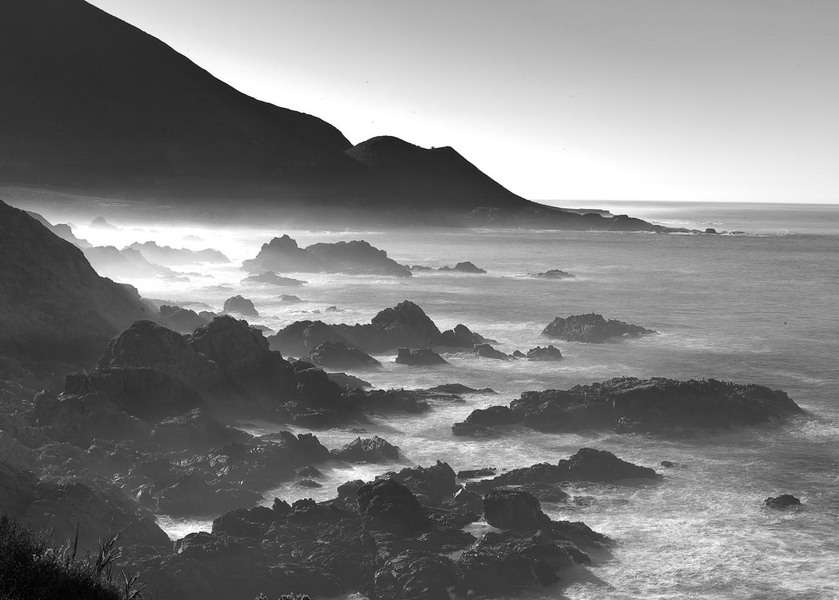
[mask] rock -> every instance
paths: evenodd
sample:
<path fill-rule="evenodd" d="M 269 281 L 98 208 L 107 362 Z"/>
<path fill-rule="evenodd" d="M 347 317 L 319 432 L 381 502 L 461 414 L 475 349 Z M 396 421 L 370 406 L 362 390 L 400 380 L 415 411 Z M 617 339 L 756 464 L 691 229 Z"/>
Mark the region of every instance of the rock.
<path fill-rule="evenodd" d="M 517 349 L 511 355 L 512 358 L 519 359 L 525 359 L 528 357 L 524 353 Z"/>
<path fill-rule="evenodd" d="M 161 490 L 157 497 L 157 510 L 163 514 L 176 516 L 181 515 L 207 515 L 220 513 L 234 509 L 253 505 L 261 499 L 261 494 L 254 490 L 241 487 L 219 488 L 209 485 L 201 475 L 196 473 L 182 477 L 177 481 Z"/>
<path fill-rule="evenodd" d="M 427 530 L 430 526 L 424 510 L 415 496 L 406 486 L 391 478 L 386 478 L 365 484 L 357 490 L 357 500 L 360 512 L 365 518 L 371 528 L 384 530 L 403 535 Z"/>
<path fill-rule="evenodd" d="M 152 310 L 143 303 L 136 289 L 99 276 L 78 248 L 55 235 L 31 216 L 0 201 L 0 280 L 3 284 L 0 288 L 0 355 L 37 360 L 65 360 L 73 364 L 87 364 L 97 356 L 106 342 L 131 322 L 153 317 Z"/>
<path fill-rule="evenodd" d="M 510 360 L 510 356 L 494 348 L 490 344 L 476 344 L 473 350 L 476 355 L 480 357 L 498 360 Z"/>
<path fill-rule="evenodd" d="M 315 467 L 310 465 L 308 465 L 296 471 L 297 476 L 311 479 L 314 478 L 319 478 L 323 477 L 323 473 Z"/>
<path fill-rule="evenodd" d="M 434 351 L 426 348 L 422 349 L 399 348 L 395 362 L 401 364 L 416 366 L 431 366 L 443 364 L 447 364 L 447 361 Z"/>
<path fill-rule="evenodd" d="M 249 439 L 249 435 L 235 428 L 224 425 L 200 409 L 195 409 L 185 414 L 164 419 L 154 426 L 149 437 L 152 441 L 164 447 L 197 450 L 244 442 Z"/>
<path fill-rule="evenodd" d="M 716 234 L 718 233 L 716 229 L 714 228 L 709 227 L 704 230 L 704 233 L 709 234 Z"/>
<path fill-rule="evenodd" d="M 225 300 L 223 310 L 226 313 L 236 313 L 243 316 L 258 317 L 259 315 L 252 301 L 240 295 L 236 295 Z"/>
<path fill-rule="evenodd" d="M 459 262 L 453 266 L 444 266 L 439 268 L 440 271 L 453 271 L 462 273 L 477 274 L 484 274 L 488 271 L 478 267 L 471 262 L 466 261 L 464 262 Z"/>
<path fill-rule="evenodd" d="M 560 460 L 558 466 L 567 472 L 568 481 L 616 482 L 626 480 L 658 479 L 660 477 L 653 469 L 636 465 L 620 459 L 610 452 L 589 448 L 582 448 L 567 460 Z"/>
<path fill-rule="evenodd" d="M 513 425 L 520 421 L 520 417 L 508 407 L 502 406 L 492 406 L 485 409 L 477 409 L 471 412 L 464 422 L 455 423 L 452 427 L 454 435 L 484 435 L 492 433 L 494 428 L 501 426 Z"/>
<path fill-rule="evenodd" d="M 465 479 L 473 479 L 492 476 L 496 473 L 497 469 L 493 467 L 485 467 L 487 468 L 482 468 L 463 470 L 457 472 L 457 478 L 462 480 Z"/>
<path fill-rule="evenodd" d="M 422 552 L 405 551 L 388 559 L 374 574 L 374 584 L 377 598 L 387 598 L 395 600 L 421 599 L 426 600 L 450 600 L 452 591 L 458 580 L 456 567 L 450 558 Z"/>
<path fill-rule="evenodd" d="M 525 357 L 529 360 L 544 361 L 557 361 L 563 358 L 561 351 L 551 344 L 546 347 L 542 347 L 538 346 L 528 351 Z"/>
<path fill-rule="evenodd" d="M 539 501 L 533 496 L 527 492 L 514 490 L 496 490 L 489 492 L 484 498 L 484 513 L 487 523 L 501 529 L 526 530 L 526 531 L 539 529 L 546 526 L 550 520 L 542 511 Z"/>
<path fill-rule="evenodd" d="M 196 329 L 207 324 L 213 318 L 206 318 L 191 310 L 176 306 L 162 305 L 159 310 L 158 320 L 162 325 L 171 330 L 181 333 L 191 333 Z"/>
<path fill-rule="evenodd" d="M 780 510 L 795 509 L 801 507 L 801 501 L 793 495 L 787 494 L 783 494 L 776 497 L 769 497 L 764 500 L 764 507 Z"/>
<path fill-rule="evenodd" d="M 296 482 L 296 486 L 309 489 L 314 489 L 323 487 L 324 486 L 320 483 L 311 479 L 303 479 Z"/>
<path fill-rule="evenodd" d="M 282 294 L 280 297 L 280 302 L 284 304 L 289 304 L 302 303 L 303 301 L 301 298 L 295 295 L 286 294 Z"/>
<path fill-rule="evenodd" d="M 328 372 L 327 375 L 330 380 L 335 383 L 343 389 L 349 391 L 359 389 L 363 389 L 372 387 L 372 384 L 356 376 L 341 372 Z"/>
<path fill-rule="evenodd" d="M 542 334 L 548 337 L 572 341 L 590 343 L 602 343 L 623 338 L 633 338 L 656 333 L 656 332 L 643 327 L 616 320 L 607 320 L 600 314 L 591 313 L 583 315 L 575 315 L 565 318 L 557 317 L 543 330 Z"/>
<path fill-rule="evenodd" d="M 461 394 L 489 394 L 493 395 L 497 393 L 490 388 L 472 388 L 459 383 L 452 383 L 450 384 L 442 384 L 425 390 L 429 392 L 463 395 Z"/>
<path fill-rule="evenodd" d="M 802 409 L 783 392 L 752 384 L 738 384 L 713 380 L 691 380 L 616 378 L 605 382 L 576 386 L 568 390 L 548 390 L 541 392 L 526 392 L 511 403 L 509 416 L 503 408 L 491 407 L 497 415 L 540 431 L 615 430 L 621 432 L 635 431 L 664 434 L 697 429 L 729 429 L 733 427 L 764 424 L 803 414 Z M 486 433 L 485 428 L 475 427 L 485 414 L 476 411 L 463 422 L 453 425 L 453 432 L 461 434 Z"/>
<path fill-rule="evenodd" d="M 299 287 L 304 285 L 308 282 L 302 280 L 281 276 L 271 271 L 264 272 L 250 275 L 241 280 L 243 284 L 262 284 L 281 287 Z M 280 298 L 286 297 L 293 298 L 298 298 L 295 296 L 288 296 L 284 295 Z"/>
<path fill-rule="evenodd" d="M 391 444 L 384 439 L 378 436 L 371 438 L 364 438 L 358 437 L 339 450 L 333 450 L 331 453 L 333 457 L 350 462 L 391 462 L 401 459 L 400 451 L 398 447 Z"/>
<path fill-rule="evenodd" d="M 427 504 L 438 505 L 451 498 L 458 489 L 455 474 L 451 467 L 445 462 L 438 461 L 435 465 L 428 467 L 419 466 L 410 468 L 405 468 L 396 473 L 391 474 L 391 477 L 406 486 Z"/>
<path fill-rule="evenodd" d="M 320 321 L 298 321 L 282 329 L 269 340 L 272 348 L 293 355 L 306 355 L 316 346 L 326 341 L 343 342 L 369 353 L 381 353 L 403 348 L 427 348 L 442 347 L 471 348 L 477 343 L 486 343 L 486 339 L 472 332 L 465 326 L 459 325 L 453 330 L 441 333 L 435 324 L 419 306 L 409 301 L 404 301 L 393 307 L 381 311 L 367 324 L 327 324 Z"/>
<path fill-rule="evenodd" d="M 153 241 L 148 241 L 143 243 L 136 242 L 127 247 L 141 253 L 149 262 L 167 265 L 180 265 L 200 263 L 230 263 L 229 259 L 220 251 L 213 249 L 193 250 L 159 245 Z"/>
<path fill-rule="evenodd" d="M 381 367 L 381 363 L 366 353 L 343 342 L 326 341 L 316 346 L 311 352 L 310 359 L 316 364 L 330 368 L 359 369 L 368 369 Z"/>
<path fill-rule="evenodd" d="M 357 241 L 314 244 L 305 248 L 300 248 L 295 241 L 286 234 L 263 245 L 258 255 L 253 259 L 243 261 L 243 268 L 250 272 L 278 271 L 285 272 L 313 272 L 384 275 L 402 277 L 411 277 L 410 269 L 390 259 L 385 251 L 376 248 L 365 241 Z"/>
<path fill-rule="evenodd" d="M 258 507 L 238 509 L 227 513 L 215 519 L 212 524 L 212 533 L 216 535 L 226 535 L 234 537 L 261 537 L 277 519 L 277 513 L 270 508 L 258 506 Z"/>
<path fill-rule="evenodd" d="M 677 466 L 675 462 L 667 460 L 663 460 L 659 463 L 661 467 L 668 468 L 673 468 Z"/>
<path fill-rule="evenodd" d="M 559 279 L 574 278 L 574 275 L 565 271 L 558 269 L 551 269 L 546 271 L 537 273 L 531 274 L 532 277 L 546 279 Z"/>

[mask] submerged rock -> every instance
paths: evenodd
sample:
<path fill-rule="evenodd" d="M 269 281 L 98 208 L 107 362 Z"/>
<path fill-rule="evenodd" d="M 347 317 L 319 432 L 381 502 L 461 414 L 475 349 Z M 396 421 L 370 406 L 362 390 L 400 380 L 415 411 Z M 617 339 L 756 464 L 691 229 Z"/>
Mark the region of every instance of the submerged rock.
<path fill-rule="evenodd" d="M 542 431 L 616 430 L 622 432 L 639 431 L 663 434 L 690 429 L 727 429 L 732 427 L 764 424 L 804 413 L 802 409 L 783 392 L 758 385 L 705 380 L 680 381 L 662 378 L 642 379 L 632 378 L 617 378 L 605 382 L 579 386 L 566 390 L 548 390 L 541 392 L 526 392 L 509 404 L 509 411 L 497 406 L 474 412 L 462 423 L 456 423 L 452 428 L 456 434 L 465 435 L 487 433 L 487 427 L 517 423 Z"/>
<path fill-rule="evenodd" d="M 419 349 L 399 348 L 397 356 L 395 360 L 396 363 L 414 366 L 432 366 L 436 365 L 447 364 L 447 361 L 438 354 L 432 350 L 427 348 Z"/>
<path fill-rule="evenodd" d="M 348 369 L 368 369 L 381 367 L 381 363 L 366 353 L 354 347 L 349 346 L 343 342 L 325 341 L 314 348 L 310 354 L 310 358 L 314 363 L 324 367 Z"/>
<path fill-rule="evenodd" d="M 783 510 L 792 509 L 801 507 L 801 500 L 790 494 L 783 494 L 776 497 L 769 497 L 764 500 L 764 506 L 768 508 Z"/>
<path fill-rule="evenodd" d="M 258 317 L 259 315 L 252 301 L 240 295 L 236 295 L 225 300 L 223 307 L 223 311 L 226 313 L 236 313 L 243 316 Z"/>
<path fill-rule="evenodd" d="M 616 320 L 607 320 L 600 314 L 591 313 L 582 315 L 575 315 L 564 318 L 558 317 L 545 327 L 541 334 L 548 337 L 572 341 L 590 343 L 602 343 L 623 338 L 633 338 L 656 333 L 655 331 L 639 326 Z"/>

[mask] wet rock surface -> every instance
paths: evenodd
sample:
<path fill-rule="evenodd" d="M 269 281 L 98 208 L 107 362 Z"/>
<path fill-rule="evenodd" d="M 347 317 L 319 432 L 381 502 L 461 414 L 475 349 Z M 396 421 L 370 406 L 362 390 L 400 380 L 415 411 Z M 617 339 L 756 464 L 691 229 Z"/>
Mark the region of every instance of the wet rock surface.
<path fill-rule="evenodd" d="M 589 343 L 602 343 L 622 339 L 635 338 L 656 333 L 655 331 L 636 325 L 613 319 L 607 320 L 600 314 L 591 313 L 582 315 L 573 315 L 566 318 L 558 317 L 545 327 L 541 334 L 547 337 L 569 341 Z"/>

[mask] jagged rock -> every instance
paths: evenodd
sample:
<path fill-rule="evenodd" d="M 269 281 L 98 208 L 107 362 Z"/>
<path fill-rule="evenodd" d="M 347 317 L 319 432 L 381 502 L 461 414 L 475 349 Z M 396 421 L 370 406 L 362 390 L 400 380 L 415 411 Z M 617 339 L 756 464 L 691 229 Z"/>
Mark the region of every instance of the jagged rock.
<path fill-rule="evenodd" d="M 405 551 L 388 559 L 375 573 L 374 582 L 376 597 L 397 600 L 421 599 L 426 600 L 451 600 L 451 591 L 458 582 L 456 567 L 450 558 L 422 552 Z"/>
<path fill-rule="evenodd" d="M 243 284 L 255 283 L 256 284 L 263 284 L 281 287 L 299 287 L 304 285 L 308 282 L 302 280 L 281 276 L 271 271 L 264 272 L 250 275 L 241 280 Z M 286 297 L 291 299 L 296 298 L 300 301 L 296 296 L 282 295 L 281 300 Z"/>
<path fill-rule="evenodd" d="M 223 307 L 223 311 L 226 313 L 235 313 L 243 316 L 258 317 L 259 315 L 252 301 L 240 295 L 236 295 L 225 300 Z"/>
<path fill-rule="evenodd" d="M 326 341 L 316 346 L 310 353 L 310 358 L 314 363 L 324 367 L 332 368 L 355 369 L 366 369 L 377 368 L 381 366 L 380 362 L 361 350 L 347 345 L 343 342 L 338 342 Z"/>
<path fill-rule="evenodd" d="M 453 431 L 458 434 L 487 433 L 487 427 L 515 422 L 542 431 L 615 430 L 622 432 L 639 431 L 663 434 L 692 429 L 726 429 L 732 427 L 765 424 L 802 414 L 802 409 L 783 392 L 752 384 L 738 384 L 713 380 L 697 380 L 681 381 L 662 378 L 642 379 L 632 378 L 617 378 L 600 383 L 576 386 L 568 390 L 549 390 L 541 392 L 526 392 L 510 404 L 509 413 L 501 407 L 490 407 L 499 418 L 499 423 L 480 423 L 490 413 L 474 411 L 464 422 L 453 425 Z"/>
<path fill-rule="evenodd" d="M 443 364 L 447 364 L 447 361 L 434 351 L 427 348 L 419 349 L 399 348 L 395 362 L 401 364 L 416 366 L 430 366 Z"/>
<path fill-rule="evenodd" d="M 267 507 L 258 506 L 251 508 L 244 508 L 231 511 L 215 519 L 212 524 L 212 533 L 216 535 L 226 535 L 234 537 L 261 537 L 277 519 L 277 512 Z"/>
<path fill-rule="evenodd" d="M 357 501 L 361 514 L 367 519 L 369 527 L 401 534 L 424 531 L 430 528 L 430 524 L 420 503 L 410 489 L 393 478 L 384 478 L 365 484 L 357 490 Z"/>
<path fill-rule="evenodd" d="M 783 494 L 776 497 L 769 497 L 764 500 L 764 506 L 768 508 L 783 510 L 800 508 L 802 502 L 797 498 L 790 494 Z"/>
<path fill-rule="evenodd" d="M 399 448 L 391 444 L 384 439 L 378 436 L 371 438 L 364 438 L 358 437 L 339 450 L 333 450 L 331 453 L 333 457 L 350 462 L 389 462 L 399 460 L 401 457 Z"/>
<path fill-rule="evenodd" d="M 261 499 L 261 494 L 254 490 L 241 487 L 217 488 L 210 485 L 200 474 L 194 473 L 182 478 L 161 490 L 157 496 L 157 510 L 163 514 L 172 515 L 203 515 L 216 514 L 238 508 L 252 505 Z"/>
<path fill-rule="evenodd" d="M 403 277 L 410 277 L 411 273 L 408 267 L 399 264 L 388 257 L 386 252 L 376 248 L 365 241 L 357 241 L 314 244 L 305 248 L 298 247 L 297 242 L 286 234 L 263 245 L 258 255 L 253 259 L 243 261 L 243 268 L 250 272 L 278 271 L 283 272 L 315 272 L 361 274 L 373 274 Z"/>
<path fill-rule="evenodd" d="M 476 274 L 485 274 L 487 271 L 474 265 L 472 262 L 465 261 L 463 262 L 459 262 L 453 266 L 444 266 L 439 268 L 440 271 L 451 271 L 463 273 Z"/>
<path fill-rule="evenodd" d="M 418 466 L 404 469 L 390 475 L 394 479 L 406 486 L 425 503 L 434 505 L 439 504 L 451 498 L 458 489 L 455 474 L 451 467 L 445 462 L 437 461 L 435 465 L 427 467 Z"/>
<path fill-rule="evenodd" d="M 485 409 L 476 409 L 469 414 L 464 422 L 455 423 L 452 427 L 452 430 L 455 435 L 485 435 L 493 433 L 494 428 L 501 426 L 511 425 L 519 422 L 521 418 L 508 407 L 504 406 L 491 406 Z"/>
<path fill-rule="evenodd" d="M 161 446 L 175 448 L 201 449 L 245 442 L 250 436 L 237 429 L 224 425 L 200 409 L 195 409 L 185 414 L 163 419 L 151 429 L 150 439 Z"/>
<path fill-rule="evenodd" d="M 575 315 L 565 318 L 557 317 L 542 331 L 542 335 L 563 340 L 590 343 L 604 343 L 615 339 L 632 338 L 657 333 L 643 327 L 616 320 L 607 320 L 600 314 L 591 313 L 583 315 Z"/>
<path fill-rule="evenodd" d="M 209 323 L 212 319 L 203 317 L 192 310 L 176 306 L 162 305 L 159 310 L 159 314 L 158 318 L 159 322 L 167 328 L 180 333 L 191 333 L 196 329 Z"/>
<path fill-rule="evenodd" d="M 530 276 L 544 279 L 559 279 L 574 278 L 574 275 L 565 271 L 558 269 L 550 269 L 543 272 L 535 273 Z"/>
<path fill-rule="evenodd" d="M 544 361 L 557 361 L 563 358 L 561 351 L 553 345 L 549 345 L 545 347 L 538 346 L 528 351 L 525 357 L 529 360 Z"/>
<path fill-rule="evenodd" d="M 546 526 L 550 520 L 542 511 L 539 501 L 529 493 L 517 490 L 506 490 L 492 489 L 484 498 L 484 513 L 487 523 L 501 529 L 526 530 L 536 530 Z"/>
<path fill-rule="evenodd" d="M 0 201 L 0 282 L 0 355 L 39 360 L 66 360 L 75 364 L 86 363 L 99 354 L 103 345 L 115 334 L 135 320 L 152 317 L 152 311 L 142 301 L 134 288 L 116 283 L 97 274 L 78 248 L 56 236 L 31 216 Z"/>
<path fill-rule="evenodd" d="M 498 360 L 510 360 L 510 356 L 494 348 L 488 344 L 476 344 L 473 350 L 476 355 L 480 357 Z"/>
<path fill-rule="evenodd" d="M 489 341 L 460 324 L 452 330 L 441 333 L 435 324 L 419 306 L 409 301 L 403 301 L 396 306 L 380 311 L 367 325 L 327 324 L 320 321 L 298 321 L 284 328 L 269 339 L 272 348 L 297 356 L 306 355 L 316 346 L 327 341 L 345 343 L 370 353 L 380 353 L 408 347 L 430 348 L 437 347 L 471 348 L 477 343 L 484 343 Z"/>
<path fill-rule="evenodd" d="M 462 470 L 457 472 L 457 478 L 462 480 L 465 479 L 473 479 L 492 476 L 496 474 L 497 468 L 492 467 Z"/>

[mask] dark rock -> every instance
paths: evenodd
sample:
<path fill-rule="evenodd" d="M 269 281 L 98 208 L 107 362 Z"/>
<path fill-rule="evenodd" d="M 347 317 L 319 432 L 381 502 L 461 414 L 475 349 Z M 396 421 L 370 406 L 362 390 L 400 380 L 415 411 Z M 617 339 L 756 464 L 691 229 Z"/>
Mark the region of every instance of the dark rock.
<path fill-rule="evenodd" d="M 455 423 L 452 427 L 454 435 L 484 435 L 492 433 L 495 427 L 517 424 L 520 420 L 520 417 L 508 407 L 502 406 L 491 406 L 485 409 L 477 409 L 471 412 L 464 422 Z"/>
<path fill-rule="evenodd" d="M 621 432 L 634 431 L 664 433 L 696 429 L 728 429 L 732 427 L 765 424 L 804 413 L 801 408 L 783 392 L 752 384 L 745 385 L 713 380 L 697 380 L 681 381 L 662 378 L 642 379 L 632 378 L 617 378 L 605 382 L 579 386 L 566 390 L 549 390 L 541 392 L 526 392 L 510 404 L 510 420 L 541 431 L 617 430 Z M 487 432 L 471 424 L 485 415 L 476 411 L 462 424 L 454 424 L 453 431 L 460 434 Z M 499 416 L 508 414 L 502 408 L 491 407 Z"/>
<path fill-rule="evenodd" d="M 315 467 L 310 465 L 309 465 L 297 470 L 297 475 L 301 477 L 310 478 L 319 478 L 323 477 L 323 473 Z"/>
<path fill-rule="evenodd" d="M 348 500 L 352 499 L 354 503 L 358 490 L 365 485 L 364 481 L 359 479 L 346 482 L 338 486 L 337 490 L 338 498 L 344 500 Z"/>
<path fill-rule="evenodd" d="M 463 470 L 457 472 L 458 479 L 472 479 L 492 476 L 496 474 L 497 469 L 493 467 L 485 467 L 487 468 L 482 468 Z"/>
<path fill-rule="evenodd" d="M 574 275 L 565 271 L 558 269 L 551 269 L 546 271 L 532 274 L 532 277 L 547 279 L 559 279 L 574 278 Z"/>
<path fill-rule="evenodd" d="M 212 318 L 204 318 L 194 311 L 176 306 L 162 305 L 159 310 L 159 322 L 167 328 L 180 333 L 191 333 L 196 329 L 207 324 Z"/>
<path fill-rule="evenodd" d="M 775 509 L 781 510 L 794 509 L 801 507 L 801 501 L 793 495 L 787 494 L 783 494 L 776 497 L 769 497 L 764 500 L 764 507 Z"/>
<path fill-rule="evenodd" d="M 200 409 L 196 409 L 185 414 L 164 419 L 154 426 L 149 437 L 155 443 L 165 447 L 196 450 L 244 442 L 249 439 L 249 435 L 234 428 L 224 425 Z"/>
<path fill-rule="evenodd" d="M 434 351 L 426 348 L 422 349 L 399 348 L 395 363 L 417 366 L 430 366 L 443 364 L 447 364 L 447 361 Z"/>
<path fill-rule="evenodd" d="M 223 310 L 226 313 L 235 313 L 243 316 L 254 317 L 258 317 L 259 315 L 252 301 L 240 295 L 236 295 L 225 300 Z"/>
<path fill-rule="evenodd" d="M 234 537 L 261 537 L 275 521 L 278 517 L 277 512 L 269 508 L 260 506 L 258 507 L 238 509 L 224 514 L 213 521 L 212 528 L 212 533 L 216 535 L 228 535 Z"/>
<path fill-rule="evenodd" d="M 659 465 L 665 468 L 673 468 L 677 466 L 675 462 L 667 460 L 662 460 Z"/>
<path fill-rule="evenodd" d="M 326 374 L 330 380 L 335 383 L 343 389 L 349 391 L 359 389 L 371 388 L 373 386 L 367 381 L 353 375 L 341 372 L 330 372 Z"/>
<path fill-rule="evenodd" d="M 494 343 L 494 340 L 486 338 L 472 331 L 463 324 L 458 324 L 453 329 L 444 331 L 436 338 L 435 345 L 440 347 L 453 348 L 474 348 L 475 345 L 487 343 Z"/>
<path fill-rule="evenodd" d="M 264 272 L 250 275 L 241 280 L 243 284 L 262 284 L 283 287 L 297 287 L 305 285 L 306 281 L 281 276 L 271 271 Z M 296 296 L 290 296 L 290 298 L 296 298 Z"/>
<path fill-rule="evenodd" d="M 620 459 L 610 452 L 589 448 L 582 448 L 567 460 L 560 460 L 558 466 L 567 471 L 567 480 L 572 481 L 615 482 L 625 480 L 658 479 L 658 475 L 653 469 L 636 465 Z"/>
<path fill-rule="evenodd" d="M 159 245 L 153 241 L 149 241 L 142 243 L 136 242 L 131 244 L 128 248 L 138 251 L 150 262 L 166 265 L 179 265 L 199 263 L 229 263 L 229 259 L 220 251 L 213 249 L 193 250 Z"/>
<path fill-rule="evenodd" d="M 440 271 L 453 271 L 462 273 L 477 274 L 485 274 L 487 271 L 474 265 L 473 262 L 465 261 L 463 262 L 459 262 L 453 266 L 444 266 L 439 268 Z"/>
<path fill-rule="evenodd" d="M 371 438 L 364 438 L 358 437 L 339 450 L 333 450 L 331 453 L 333 457 L 350 462 L 387 462 L 399 460 L 401 457 L 399 448 L 391 444 L 384 439 L 378 436 Z"/>
<path fill-rule="evenodd" d="M 488 344 L 476 344 L 473 349 L 475 354 L 480 357 L 499 360 L 509 360 L 510 356 L 494 348 Z"/>
<path fill-rule="evenodd" d="M 377 598 L 389 598 L 395 600 L 421 599 L 426 600 L 450 600 L 451 592 L 458 580 L 456 567 L 450 558 L 421 552 L 406 551 L 389 558 L 375 573 L 374 584 Z"/>
<path fill-rule="evenodd" d="M 257 257 L 243 262 L 243 268 L 248 272 L 267 271 L 346 273 L 351 274 L 372 274 L 403 277 L 410 277 L 411 273 L 408 267 L 399 264 L 388 257 L 385 251 L 375 248 L 365 241 L 357 241 L 314 244 L 305 248 L 299 248 L 296 242 L 286 234 L 263 245 Z"/>
<path fill-rule="evenodd" d="M 241 487 L 219 488 L 212 486 L 198 473 L 185 476 L 161 490 L 157 497 L 157 508 L 159 512 L 169 515 L 202 515 L 217 514 L 237 508 L 253 505 L 261 499 L 261 494 L 254 490 Z"/>
<path fill-rule="evenodd" d="M 311 479 L 303 479 L 296 482 L 296 485 L 299 487 L 311 489 L 324 487 L 318 482 Z"/>
<path fill-rule="evenodd" d="M 563 358 L 561 351 L 553 345 L 549 345 L 545 348 L 538 346 L 528 351 L 525 357 L 529 360 L 544 361 L 557 361 Z"/>
<path fill-rule="evenodd" d="M 501 529 L 528 530 L 535 530 L 546 526 L 550 521 L 542 511 L 539 501 L 532 495 L 524 491 L 493 489 L 484 498 L 484 513 L 487 523 Z"/>
<path fill-rule="evenodd" d="M 616 320 L 607 320 L 600 314 L 591 313 L 582 315 L 575 315 L 565 318 L 557 317 L 543 330 L 542 334 L 548 337 L 572 341 L 590 343 L 602 343 L 617 339 L 632 338 L 657 333 L 643 327 Z"/>
<path fill-rule="evenodd" d="M 313 348 L 310 354 L 310 359 L 316 364 L 330 368 L 361 369 L 368 369 L 381 367 L 381 363 L 363 351 L 339 341 L 335 342 L 330 341 L 326 341 Z"/>
<path fill-rule="evenodd" d="M 527 358 L 526 354 L 517 349 L 511 355 L 512 358 L 519 359 L 523 359 Z"/>
<path fill-rule="evenodd" d="M 427 530 L 430 526 L 424 510 L 414 494 L 406 486 L 391 478 L 387 478 L 364 484 L 357 492 L 358 505 L 362 515 L 366 518 L 370 527 L 404 535 Z"/>
<path fill-rule="evenodd" d="M 428 467 L 419 466 L 410 468 L 405 468 L 390 476 L 406 486 L 425 503 L 434 505 L 442 503 L 451 498 L 458 489 L 455 474 L 451 467 L 445 462 L 438 461 L 435 465 Z"/>
<path fill-rule="evenodd" d="M 477 389 L 457 383 L 452 383 L 450 384 L 443 384 L 427 389 L 428 392 L 435 392 L 460 395 L 465 394 L 496 394 L 496 392 L 490 388 L 483 388 Z"/>

